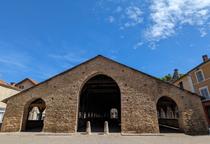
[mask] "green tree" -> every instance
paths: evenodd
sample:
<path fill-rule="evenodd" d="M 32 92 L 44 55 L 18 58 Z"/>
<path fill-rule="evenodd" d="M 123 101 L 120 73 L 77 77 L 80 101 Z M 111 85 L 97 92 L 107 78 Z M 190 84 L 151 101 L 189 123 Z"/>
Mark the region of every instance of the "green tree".
<path fill-rule="evenodd" d="M 168 82 L 172 80 L 172 78 L 171 74 L 168 74 L 164 76 L 165 77 L 159 78 L 162 80 Z"/>

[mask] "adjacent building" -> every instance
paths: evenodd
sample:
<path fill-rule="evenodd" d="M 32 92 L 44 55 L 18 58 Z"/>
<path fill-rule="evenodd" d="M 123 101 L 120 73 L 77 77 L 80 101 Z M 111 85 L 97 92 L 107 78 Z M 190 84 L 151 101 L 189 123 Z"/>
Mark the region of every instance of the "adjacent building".
<path fill-rule="evenodd" d="M 7 98 L 21 91 L 16 87 L 6 83 L 7 82 L 5 82 L 1 80 L 0 79 L 0 123 L 2 123 L 3 116 L 6 108 L 6 104 L 2 102 L 1 102 L 2 100 Z"/>
<path fill-rule="evenodd" d="M 2 80 L 0 80 L 0 123 L 1 125 L 2 121 L 5 111 L 6 107 L 6 104 L 2 102 L 1 101 L 7 98 L 8 98 L 13 95 L 18 93 L 23 90 L 27 89 L 37 84 L 38 83 L 33 80 L 29 78 L 27 78 L 17 83 L 13 83 L 13 82 L 9 84 Z"/>
<path fill-rule="evenodd" d="M 21 81 L 17 83 L 13 83 L 13 85 L 16 85 L 14 86 L 20 89 L 20 90 L 24 90 L 30 88 L 35 85 L 38 84 L 37 82 L 29 78 L 26 78 Z"/>
<path fill-rule="evenodd" d="M 192 69 L 188 72 L 182 76 L 173 81 L 173 84 L 183 89 L 185 89 L 198 94 L 202 96 L 202 100 L 203 106 L 205 111 L 209 126 L 210 126 L 210 60 L 208 57 L 208 55 L 204 55 L 203 58 L 203 62 Z M 176 72 L 177 70 L 173 73 L 175 74 L 173 75 L 178 75 L 178 72 Z M 174 76 L 176 77 L 178 76 Z"/>

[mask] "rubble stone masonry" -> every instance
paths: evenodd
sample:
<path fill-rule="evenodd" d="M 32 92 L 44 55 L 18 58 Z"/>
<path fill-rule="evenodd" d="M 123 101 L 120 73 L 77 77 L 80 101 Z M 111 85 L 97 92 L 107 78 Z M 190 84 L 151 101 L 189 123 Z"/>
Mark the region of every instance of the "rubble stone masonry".
<path fill-rule="evenodd" d="M 75 133 L 77 130 L 77 125 L 78 109 L 80 92 L 86 81 L 90 79 L 90 78 L 99 74 L 103 74 L 108 76 L 115 80 L 120 89 L 121 95 L 121 133 L 159 133 L 158 119 L 157 114 L 156 105 L 159 98 L 166 96 L 174 100 L 178 106 L 179 112 L 179 125 L 181 130 L 187 134 L 199 135 L 202 134 L 207 134 L 208 131 L 207 124 L 201 102 L 199 96 L 178 88 L 170 84 L 162 82 L 162 81 L 148 75 L 116 62 L 102 56 L 98 56 L 92 59 L 41 83 L 12 97 L 7 100 L 7 106 L 1 130 L 3 132 L 17 132 L 24 129 L 28 111 L 28 105 L 36 99 L 40 98 L 44 100 L 46 104 L 46 111 L 43 132 L 70 133 Z"/>

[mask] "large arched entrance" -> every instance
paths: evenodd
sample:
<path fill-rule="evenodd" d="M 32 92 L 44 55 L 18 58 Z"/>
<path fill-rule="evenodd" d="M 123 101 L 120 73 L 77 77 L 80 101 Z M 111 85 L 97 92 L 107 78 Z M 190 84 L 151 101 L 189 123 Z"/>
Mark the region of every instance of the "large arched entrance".
<path fill-rule="evenodd" d="M 159 127 L 161 133 L 175 133 L 180 132 L 179 125 L 179 113 L 177 104 L 170 98 L 165 96 L 159 99 L 157 103 L 157 111 Z"/>
<path fill-rule="evenodd" d="M 44 101 L 41 99 L 37 99 L 30 103 L 30 105 L 26 108 L 27 114 L 26 112 L 27 116 L 26 119 L 23 124 L 24 126 L 22 130 L 23 131 L 34 132 L 38 132 L 42 131 L 44 125 L 44 121 L 46 105 Z"/>
<path fill-rule="evenodd" d="M 121 105 L 120 90 L 116 82 L 111 78 L 105 75 L 96 75 L 86 82 L 81 91 L 80 96 L 79 109 L 78 120 L 78 124 L 77 131 L 80 132 L 84 132 L 86 128 L 86 124 L 89 120 L 91 124 L 91 131 L 94 132 L 103 132 L 104 130 L 104 122 L 108 120 L 109 130 L 111 132 L 120 132 L 121 130 Z"/>

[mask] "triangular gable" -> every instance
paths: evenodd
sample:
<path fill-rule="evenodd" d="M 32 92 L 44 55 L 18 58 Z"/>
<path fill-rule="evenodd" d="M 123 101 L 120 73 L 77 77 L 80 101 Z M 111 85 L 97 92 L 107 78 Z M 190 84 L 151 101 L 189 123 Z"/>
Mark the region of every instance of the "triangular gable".
<path fill-rule="evenodd" d="M 101 58 L 103 59 L 117 64 L 127 68 L 131 70 L 135 71 L 141 74 L 156 80 L 162 83 L 164 83 L 171 86 L 176 87 L 178 89 L 197 96 L 200 96 L 195 93 L 193 93 L 187 90 L 182 89 L 170 83 L 166 82 L 163 81 L 155 77 L 150 75 L 138 70 L 128 66 L 120 63 L 109 58 L 105 57 L 101 55 L 97 55 L 97 56 L 90 59 L 78 65 L 76 65 L 76 66 L 66 70 L 65 71 L 58 74 L 40 83 L 39 83 L 36 85 L 28 89 L 24 90 L 19 93 L 12 96 L 8 98 L 3 100 L 2 102 L 7 103 L 8 100 L 16 96 L 26 92 L 26 91 L 30 91 L 32 89 L 39 86 L 40 85 L 45 83 L 61 75 L 63 75 L 78 67 L 87 63 L 91 61 L 98 60 L 96 59 Z"/>

